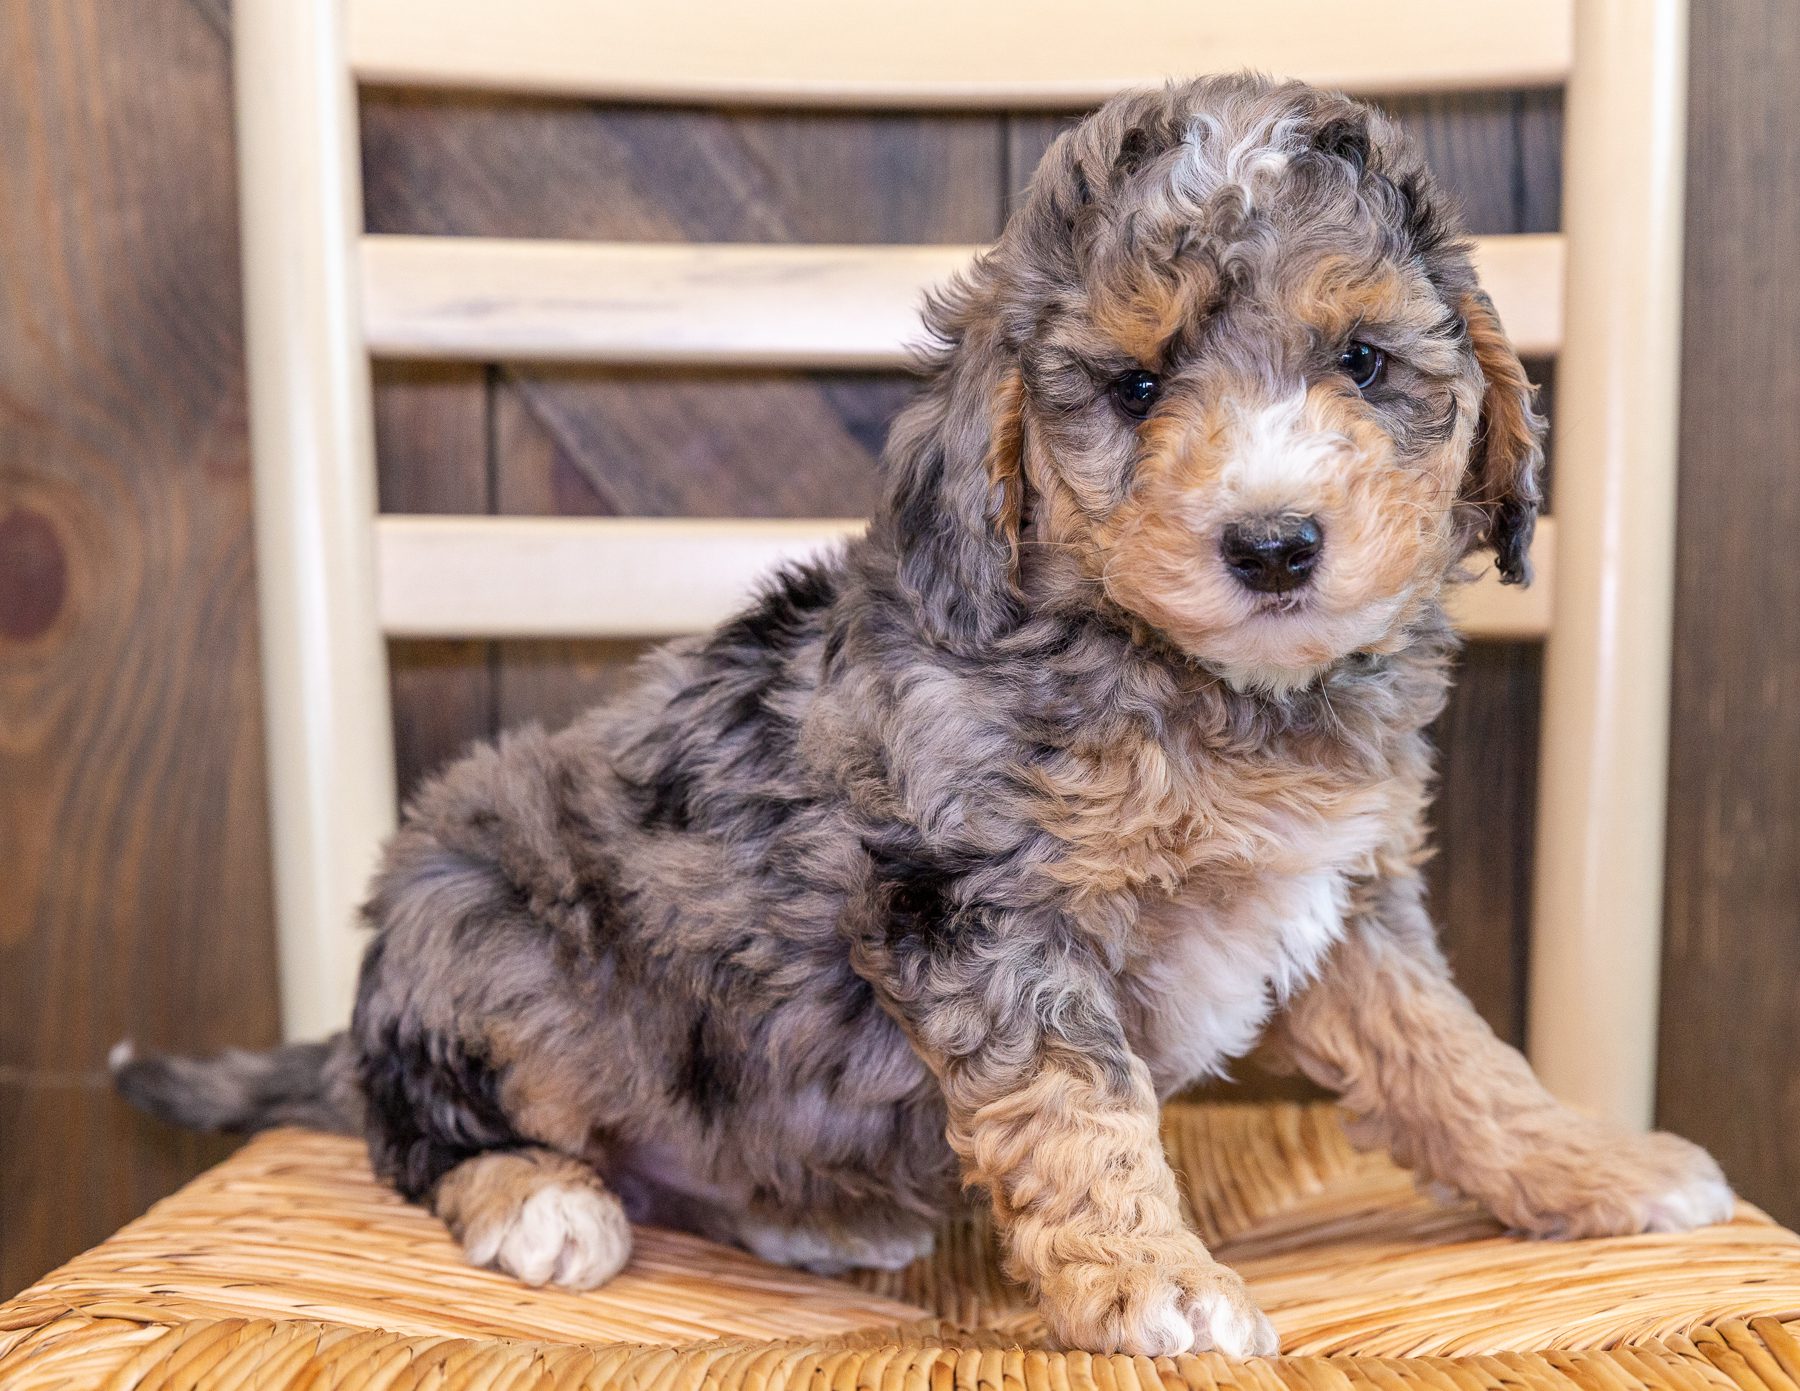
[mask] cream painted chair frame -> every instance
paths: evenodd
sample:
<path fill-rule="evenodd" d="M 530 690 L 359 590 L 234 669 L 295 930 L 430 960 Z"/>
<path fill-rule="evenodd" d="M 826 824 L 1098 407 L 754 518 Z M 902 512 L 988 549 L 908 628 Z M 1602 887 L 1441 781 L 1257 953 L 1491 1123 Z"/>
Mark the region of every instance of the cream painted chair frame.
<path fill-rule="evenodd" d="M 237 0 L 235 30 L 257 531 L 284 1029 L 315 1036 L 344 1022 L 361 946 L 353 911 L 396 809 L 384 640 L 396 635 L 661 635 L 708 625 L 774 560 L 852 532 L 859 523 L 378 517 L 368 374 L 371 356 L 879 367 L 901 362 L 921 291 L 967 258 L 970 248 L 641 246 L 372 236 L 363 234 L 356 105 L 358 83 L 494 88 L 640 102 L 1072 110 L 1169 71 L 1257 67 L 1373 93 L 1567 84 L 1564 232 L 1481 242 L 1482 271 L 1514 336 L 1528 352 L 1558 354 L 1559 439 L 1554 521 L 1539 532 L 1539 585 L 1524 594 L 1483 583 L 1468 591 L 1459 619 L 1473 635 L 1547 639 L 1529 1018 L 1529 1052 L 1552 1087 L 1570 1099 L 1642 1125 L 1652 1110 L 1660 949 L 1685 86 L 1686 0 L 1385 0 L 1375 17 L 1329 0 L 1271 0 L 1258 7 L 1143 0 L 1131 26 L 1095 25 L 1088 0 L 925 0 L 864 10 L 816 0 L 665 0 L 656 6 L 571 0 Z"/>

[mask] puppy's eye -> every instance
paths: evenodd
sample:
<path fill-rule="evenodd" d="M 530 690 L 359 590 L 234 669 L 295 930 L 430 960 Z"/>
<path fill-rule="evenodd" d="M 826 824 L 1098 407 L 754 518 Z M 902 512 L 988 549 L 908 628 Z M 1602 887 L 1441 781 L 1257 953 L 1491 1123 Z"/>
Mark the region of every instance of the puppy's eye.
<path fill-rule="evenodd" d="M 1119 408 L 1126 414 L 1136 419 L 1143 419 L 1148 415 L 1160 394 L 1160 381 L 1155 374 L 1140 369 L 1123 375 L 1111 383 L 1111 393 Z"/>
<path fill-rule="evenodd" d="M 1359 391 L 1366 391 L 1382 377 L 1386 363 L 1386 357 L 1382 350 L 1366 342 L 1356 341 L 1349 344 L 1338 357 L 1338 368 L 1348 376 Z"/>

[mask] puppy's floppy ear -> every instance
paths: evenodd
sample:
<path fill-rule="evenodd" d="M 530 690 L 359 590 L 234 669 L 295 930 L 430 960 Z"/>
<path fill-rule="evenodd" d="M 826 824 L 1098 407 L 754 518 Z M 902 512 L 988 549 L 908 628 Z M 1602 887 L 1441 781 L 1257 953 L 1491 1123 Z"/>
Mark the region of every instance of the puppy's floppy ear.
<path fill-rule="evenodd" d="M 1534 408 L 1534 391 L 1487 295 L 1477 289 L 1463 296 L 1460 307 L 1484 382 L 1480 419 L 1463 493 L 1463 502 L 1478 512 L 1471 526 L 1471 545 L 1488 545 L 1493 549 L 1502 583 L 1528 583 L 1530 578 L 1530 545 L 1541 500 L 1540 481 L 1545 420 Z"/>
<path fill-rule="evenodd" d="M 1359 177 L 1370 162 L 1372 141 L 1367 110 L 1355 103 L 1344 102 L 1344 110 L 1333 115 L 1322 123 L 1313 136 L 1313 145 L 1326 155 L 1350 164 Z"/>
<path fill-rule="evenodd" d="M 897 555 L 899 584 L 931 639 L 957 651 L 976 650 L 1006 633 L 1021 620 L 1017 549 L 1023 509 L 1022 412 L 1024 389 L 1016 354 L 1002 343 L 984 284 L 958 284 L 930 308 L 930 318 L 947 344 L 926 390 L 895 422 L 884 461 L 889 475 L 884 508 L 877 527 L 888 532 Z"/>

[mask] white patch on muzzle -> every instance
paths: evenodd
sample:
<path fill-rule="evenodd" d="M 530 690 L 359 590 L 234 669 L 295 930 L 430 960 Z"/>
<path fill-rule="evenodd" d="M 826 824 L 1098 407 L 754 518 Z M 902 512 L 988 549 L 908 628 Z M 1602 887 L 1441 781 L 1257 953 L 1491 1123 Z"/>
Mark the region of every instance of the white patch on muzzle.
<path fill-rule="evenodd" d="M 1225 493 L 1232 501 L 1235 519 L 1287 513 L 1306 515 L 1318 512 L 1323 484 L 1343 467 L 1352 443 L 1341 434 L 1308 426 L 1305 421 L 1306 394 L 1299 390 L 1281 401 L 1239 414 L 1232 449 L 1222 474 Z"/>

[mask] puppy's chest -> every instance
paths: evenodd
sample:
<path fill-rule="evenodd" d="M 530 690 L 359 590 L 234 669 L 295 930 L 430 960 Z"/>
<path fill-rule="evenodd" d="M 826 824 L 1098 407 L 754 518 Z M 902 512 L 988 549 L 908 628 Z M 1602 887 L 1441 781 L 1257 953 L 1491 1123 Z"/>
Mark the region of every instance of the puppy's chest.
<path fill-rule="evenodd" d="M 1228 1062 L 1252 1050 L 1274 1010 L 1314 978 L 1343 929 L 1349 899 L 1349 876 L 1341 866 L 1327 865 L 1303 874 L 1269 874 L 1252 881 L 1239 881 L 1225 894 L 1203 888 L 1144 903 L 1135 925 L 1120 982 L 1123 1022 L 1134 1048 L 1148 1064 L 1160 1092 L 1165 1095 L 1203 1077 L 1222 1074 Z"/>
<path fill-rule="evenodd" d="M 1273 1008 L 1312 978 L 1342 931 L 1351 880 L 1373 873 L 1383 848 L 1402 842 L 1421 801 L 1415 780 L 1324 758 L 1298 760 L 1277 749 L 1231 758 L 1204 750 L 1140 747 L 1124 760 L 1117 746 L 1087 761 L 1066 763 L 1047 825 L 1064 850 L 1055 872 L 1080 895 L 1128 894 L 1140 905 L 1122 953 L 1121 989 L 1127 1032 L 1164 1092 L 1216 1071 L 1254 1046 Z"/>
<path fill-rule="evenodd" d="M 1050 872 L 1083 895 L 1131 894 L 1146 898 L 1198 897 L 1218 902 L 1237 894 L 1255 896 L 1265 882 L 1323 874 L 1369 873 L 1377 849 L 1396 838 L 1421 805 L 1418 787 L 1392 769 L 1316 751 L 1304 757 L 1282 748 L 1224 751 L 1193 741 L 1116 740 L 1066 751 L 1037 770 L 1037 822 L 1058 844 Z"/>

